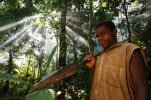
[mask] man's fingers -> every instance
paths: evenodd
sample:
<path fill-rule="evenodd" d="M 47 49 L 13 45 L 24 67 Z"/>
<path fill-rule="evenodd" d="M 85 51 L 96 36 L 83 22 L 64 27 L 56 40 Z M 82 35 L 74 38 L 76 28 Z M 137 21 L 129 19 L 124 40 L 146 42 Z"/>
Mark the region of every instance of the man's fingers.
<path fill-rule="evenodd" d="M 85 61 L 89 61 L 93 59 L 94 56 L 92 55 L 86 55 L 84 59 Z"/>

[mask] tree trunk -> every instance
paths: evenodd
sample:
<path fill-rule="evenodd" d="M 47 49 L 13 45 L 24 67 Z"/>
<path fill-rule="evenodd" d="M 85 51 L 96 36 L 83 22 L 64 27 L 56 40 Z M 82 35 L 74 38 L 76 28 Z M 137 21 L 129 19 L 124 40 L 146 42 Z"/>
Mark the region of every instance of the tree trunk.
<path fill-rule="evenodd" d="M 41 57 L 38 58 L 38 68 L 39 66 L 38 71 L 39 78 L 41 78 L 42 72 L 42 66 L 43 54 L 39 56 Z"/>
<path fill-rule="evenodd" d="M 88 52 L 92 53 L 93 52 L 93 48 L 92 37 L 92 20 L 93 16 L 92 5 L 92 0 L 89 0 L 89 7 L 90 5 L 89 10 L 89 49 L 90 51 Z"/>
<path fill-rule="evenodd" d="M 92 7 L 93 3 L 92 5 L 92 0 L 89 0 L 89 7 L 90 5 L 89 12 L 89 52 L 92 53 L 93 53 L 93 48 L 92 35 L 92 24 L 93 14 Z M 89 91 L 92 85 L 92 80 L 91 73 L 89 72 L 86 77 L 85 83 L 86 82 L 87 83 L 86 87 L 87 89 L 88 87 Z M 83 97 L 83 99 L 84 99 L 84 98 Z"/>
<path fill-rule="evenodd" d="M 66 39 L 66 20 L 67 6 L 67 0 L 62 0 L 61 9 L 61 29 L 59 37 L 60 41 L 59 56 L 59 68 L 65 67 L 66 65 L 66 52 L 67 48 Z M 62 94 L 56 97 L 58 98 L 55 99 L 59 100 L 61 100 L 65 99 L 65 89 L 66 87 L 65 82 L 64 80 L 63 84 L 59 84 L 58 89 L 58 90 L 62 92 Z"/>
<path fill-rule="evenodd" d="M 66 38 L 65 34 L 66 36 L 66 31 L 65 26 L 66 28 L 66 20 L 67 6 L 67 0 L 62 0 L 62 4 L 61 8 L 62 6 L 61 11 L 61 30 L 59 38 L 60 36 L 60 45 L 59 60 L 59 67 L 65 67 L 66 65 L 66 48 L 67 50 L 66 42 Z"/>
<path fill-rule="evenodd" d="M 126 0 L 124 0 L 124 7 L 126 20 L 127 24 L 128 32 L 128 42 L 131 42 L 131 33 L 129 21 L 127 13 Z"/>
<path fill-rule="evenodd" d="M 8 65 L 8 69 L 7 73 L 11 74 L 9 73 L 11 73 L 13 68 L 13 64 L 12 60 L 13 60 L 12 54 L 12 50 L 10 48 L 9 53 L 9 58 Z M 9 84 L 10 84 L 9 80 L 7 80 L 4 87 L 4 91 L 7 92 L 9 88 Z"/>
<path fill-rule="evenodd" d="M 76 47 L 76 43 L 77 42 L 73 41 L 73 49 L 74 59 L 74 63 L 77 63 L 78 60 L 77 55 Z"/>

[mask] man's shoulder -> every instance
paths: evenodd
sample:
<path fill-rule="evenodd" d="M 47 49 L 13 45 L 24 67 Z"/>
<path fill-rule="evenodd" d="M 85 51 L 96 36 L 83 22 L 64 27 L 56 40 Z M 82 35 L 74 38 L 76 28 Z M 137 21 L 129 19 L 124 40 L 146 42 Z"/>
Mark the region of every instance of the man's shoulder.
<path fill-rule="evenodd" d="M 132 46 L 139 47 L 139 46 L 133 43 L 122 43 L 122 46 Z"/>
<path fill-rule="evenodd" d="M 122 43 L 122 47 L 124 47 L 128 49 L 134 49 L 141 48 L 139 46 L 133 43 Z"/>

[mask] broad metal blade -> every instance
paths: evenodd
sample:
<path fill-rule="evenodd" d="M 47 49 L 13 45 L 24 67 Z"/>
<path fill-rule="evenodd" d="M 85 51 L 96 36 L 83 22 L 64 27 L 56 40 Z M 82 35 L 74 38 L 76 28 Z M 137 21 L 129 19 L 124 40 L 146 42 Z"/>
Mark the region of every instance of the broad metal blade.
<path fill-rule="evenodd" d="M 57 82 L 65 78 L 69 77 L 73 75 L 79 70 L 80 66 L 81 65 L 77 63 L 74 63 L 70 64 L 64 68 L 60 70 L 51 76 L 46 79 L 42 81 L 37 84 L 32 88 L 31 89 L 29 92 L 30 93 L 34 92 L 41 89 L 48 87 L 48 86 Z"/>
<path fill-rule="evenodd" d="M 48 86 L 57 82 L 65 78 L 72 76 L 77 72 L 78 72 L 79 68 L 80 70 L 80 65 L 84 63 L 85 62 L 84 58 L 82 61 L 78 63 L 74 63 L 70 64 L 57 72 L 51 76 L 50 76 L 47 78 L 43 80 L 37 84 L 33 86 L 29 92 L 30 93 L 34 92 L 41 89 L 48 87 Z M 102 52 L 100 52 L 94 55 L 95 57 L 99 56 Z"/>

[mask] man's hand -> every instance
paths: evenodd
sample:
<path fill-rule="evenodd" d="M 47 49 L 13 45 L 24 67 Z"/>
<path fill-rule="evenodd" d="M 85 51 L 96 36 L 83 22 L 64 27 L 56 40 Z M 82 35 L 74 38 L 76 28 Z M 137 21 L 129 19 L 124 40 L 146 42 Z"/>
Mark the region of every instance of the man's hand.
<path fill-rule="evenodd" d="M 91 72 L 94 73 L 93 71 L 94 71 L 96 59 L 95 59 L 94 55 L 90 54 L 92 55 L 86 55 L 84 59 L 85 60 L 85 64 L 88 69 L 90 69 Z"/>
<path fill-rule="evenodd" d="M 94 55 L 90 54 L 92 55 L 86 55 L 84 59 L 85 60 L 85 64 L 88 69 L 92 69 L 95 65 L 96 60 L 95 59 Z"/>

